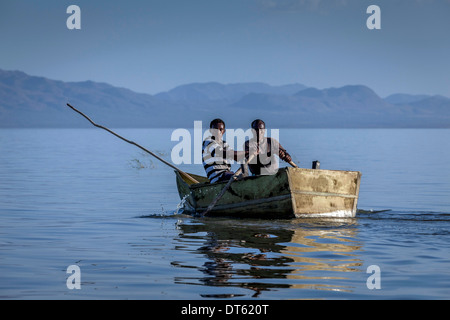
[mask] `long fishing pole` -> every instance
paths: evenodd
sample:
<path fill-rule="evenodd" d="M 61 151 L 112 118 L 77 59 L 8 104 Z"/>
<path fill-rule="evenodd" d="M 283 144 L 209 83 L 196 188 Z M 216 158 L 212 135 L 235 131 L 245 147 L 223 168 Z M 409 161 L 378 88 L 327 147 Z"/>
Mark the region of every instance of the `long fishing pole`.
<path fill-rule="evenodd" d="M 96 127 L 103 129 L 117 137 L 128 143 L 136 146 L 159 160 L 177 171 L 183 176 L 189 180 L 193 183 L 199 183 L 199 182 L 188 174 L 176 167 L 172 164 L 168 162 L 149 150 L 132 141 L 129 140 L 121 136 L 109 129 L 103 126 L 96 123 L 83 113 L 68 103 L 67 102 L 67 106 L 74 110 L 74 111 L 78 113 L 88 120 L 90 123 Z"/>

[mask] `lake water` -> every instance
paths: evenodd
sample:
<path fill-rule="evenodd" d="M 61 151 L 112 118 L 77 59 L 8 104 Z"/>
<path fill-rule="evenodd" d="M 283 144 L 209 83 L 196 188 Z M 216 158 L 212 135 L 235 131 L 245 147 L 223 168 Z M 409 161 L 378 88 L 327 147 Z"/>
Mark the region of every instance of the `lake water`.
<path fill-rule="evenodd" d="M 450 130 L 320 129 L 280 130 L 280 141 L 300 166 L 310 168 L 312 160 L 320 160 L 322 169 L 353 170 L 363 172 L 357 218 L 352 219 L 240 220 L 189 217 L 176 210 L 180 203 L 173 170 L 138 149 L 97 128 L 86 129 L 0 129 L 0 299 L 101 299 L 206 300 L 223 299 L 230 300 L 339 299 L 450 299 Z M 172 147 L 178 142 L 171 142 L 171 129 L 116 129 L 118 133 L 144 146 L 170 161 Z M 80 289 L 69 289 L 67 281 L 74 274 L 80 274 Z M 182 164 L 180 169 L 203 175 L 202 166 Z M 67 273 L 68 267 L 79 266 L 79 273 Z"/>

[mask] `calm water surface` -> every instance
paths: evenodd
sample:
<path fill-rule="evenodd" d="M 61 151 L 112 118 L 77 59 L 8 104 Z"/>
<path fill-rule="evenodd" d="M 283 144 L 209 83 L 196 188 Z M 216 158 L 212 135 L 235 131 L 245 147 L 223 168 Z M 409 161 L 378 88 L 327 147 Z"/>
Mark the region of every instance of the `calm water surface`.
<path fill-rule="evenodd" d="M 450 299 L 450 130 L 280 130 L 281 143 L 301 166 L 309 168 L 313 160 L 320 160 L 322 169 L 357 170 L 363 173 L 357 219 L 289 220 L 237 220 L 188 217 L 177 209 L 180 203 L 172 170 L 134 147 L 99 129 L 0 129 L 0 299 L 218 299 L 405 299 Z M 171 142 L 171 129 L 117 129 L 118 133 L 144 146 L 170 161 L 172 148 L 177 142 Z M 69 265 L 77 265 L 81 271 L 81 289 L 68 289 L 66 283 Z M 369 289 L 367 268 L 373 265 L 379 266 L 381 289 Z M 182 164 L 181 169 L 203 175 L 202 166 Z"/>

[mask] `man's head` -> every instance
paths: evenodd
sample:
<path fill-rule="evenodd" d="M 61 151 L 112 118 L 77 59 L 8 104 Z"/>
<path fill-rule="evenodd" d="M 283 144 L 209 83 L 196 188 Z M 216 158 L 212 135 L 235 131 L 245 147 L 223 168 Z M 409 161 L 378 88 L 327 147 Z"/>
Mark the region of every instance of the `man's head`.
<path fill-rule="evenodd" d="M 266 129 L 264 121 L 260 119 L 256 119 L 251 123 L 251 127 L 259 142 L 262 138 L 264 138 L 265 133 L 265 129 Z"/>
<path fill-rule="evenodd" d="M 225 132 L 225 124 L 223 120 L 217 118 L 217 119 L 212 120 L 210 124 L 210 131 L 213 137 L 219 140 L 221 140 Z"/>

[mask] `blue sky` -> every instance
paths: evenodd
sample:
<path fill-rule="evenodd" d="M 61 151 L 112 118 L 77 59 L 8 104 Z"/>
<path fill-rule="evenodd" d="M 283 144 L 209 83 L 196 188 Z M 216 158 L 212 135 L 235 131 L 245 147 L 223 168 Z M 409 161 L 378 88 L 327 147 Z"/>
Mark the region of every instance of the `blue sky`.
<path fill-rule="evenodd" d="M 127 1 L 85 0 L 1 0 L 0 5 L 0 69 L 20 70 L 30 74 L 66 81 L 94 80 L 150 94 L 169 90 L 178 85 L 194 82 L 210 82 L 232 83 L 257 81 L 275 85 L 298 83 L 319 88 L 339 87 L 350 84 L 360 84 L 369 86 L 382 97 L 395 93 L 450 95 L 450 0 L 211 0 L 131 0 Z M 81 8 L 81 30 L 70 30 L 66 28 L 67 7 L 74 4 Z M 367 7 L 374 4 L 381 8 L 381 30 L 370 30 L 366 27 Z"/>

